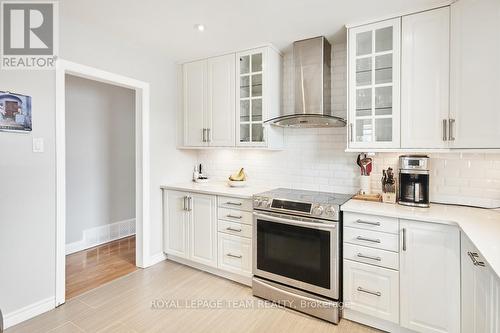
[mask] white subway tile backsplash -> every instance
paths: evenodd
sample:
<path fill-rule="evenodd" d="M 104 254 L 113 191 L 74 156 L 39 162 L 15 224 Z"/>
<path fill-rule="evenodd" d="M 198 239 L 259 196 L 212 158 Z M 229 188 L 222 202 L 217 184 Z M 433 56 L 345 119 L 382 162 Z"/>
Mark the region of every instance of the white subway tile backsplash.
<path fill-rule="evenodd" d="M 198 161 L 203 163 L 210 176 L 215 179 L 223 180 L 240 167 L 244 167 L 251 182 L 284 187 L 344 193 L 356 193 L 359 188 L 359 169 L 356 163 L 357 153 L 345 153 L 346 143 L 346 128 L 328 128 L 324 129 L 285 129 L 285 148 L 281 151 L 241 150 L 201 150 L 198 154 Z M 431 200 L 452 203 L 480 205 L 500 206 L 500 154 L 454 153 L 429 154 L 431 161 L 431 181 L 430 188 Z M 332 110 L 335 115 L 346 117 L 347 111 L 347 92 L 346 87 L 347 65 L 346 44 L 333 44 L 332 89 Z M 376 192 L 381 191 L 382 170 L 391 167 L 397 172 L 399 153 L 378 153 L 373 156 L 374 162 L 372 177 L 372 190 Z M 293 106 L 293 80 L 292 75 L 293 63 L 292 54 L 287 52 L 284 56 L 283 67 L 283 108 L 289 112 Z"/>

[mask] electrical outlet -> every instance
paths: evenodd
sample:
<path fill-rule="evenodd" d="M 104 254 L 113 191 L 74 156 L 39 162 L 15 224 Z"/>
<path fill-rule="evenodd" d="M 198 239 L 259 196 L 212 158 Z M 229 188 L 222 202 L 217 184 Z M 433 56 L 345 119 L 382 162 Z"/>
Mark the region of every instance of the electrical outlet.
<path fill-rule="evenodd" d="M 33 142 L 32 147 L 34 153 L 43 153 L 44 151 L 44 139 L 42 138 L 33 138 Z"/>

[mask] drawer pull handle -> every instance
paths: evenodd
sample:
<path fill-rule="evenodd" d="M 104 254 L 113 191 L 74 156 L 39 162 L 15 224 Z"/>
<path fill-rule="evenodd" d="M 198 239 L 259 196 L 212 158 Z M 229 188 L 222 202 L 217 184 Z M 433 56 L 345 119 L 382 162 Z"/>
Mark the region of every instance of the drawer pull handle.
<path fill-rule="evenodd" d="M 231 227 L 227 227 L 226 230 L 236 232 L 240 232 L 243 230 L 241 229 L 236 229 Z"/>
<path fill-rule="evenodd" d="M 375 243 L 381 243 L 380 239 L 375 239 L 367 238 L 360 236 L 356 237 L 357 240 L 370 242 Z"/>
<path fill-rule="evenodd" d="M 238 219 L 242 219 L 242 216 L 237 216 L 229 214 L 227 215 L 226 216 L 226 217 L 231 218 Z"/>
<path fill-rule="evenodd" d="M 227 253 L 226 256 L 234 258 L 241 259 L 242 257 L 242 255 L 236 255 L 229 253 Z"/>
<path fill-rule="evenodd" d="M 356 222 L 356 223 L 361 224 L 377 226 L 380 226 L 381 224 L 380 222 L 376 222 L 366 221 L 359 219 Z"/>
<path fill-rule="evenodd" d="M 357 253 L 357 257 L 367 259 L 378 261 L 381 261 L 381 257 L 371 256 L 364 255 L 361 253 Z"/>
<path fill-rule="evenodd" d="M 226 202 L 227 205 L 240 206 L 242 206 L 242 203 L 240 202 Z"/>
<path fill-rule="evenodd" d="M 381 292 L 376 292 L 365 289 L 361 287 L 359 287 L 358 286 L 357 291 L 362 292 L 373 295 L 380 297 L 382 295 Z"/>
<path fill-rule="evenodd" d="M 477 258 L 479 258 L 479 257 L 478 253 L 474 252 L 467 252 L 468 255 L 471 259 L 474 265 L 477 266 L 485 267 L 485 263 L 482 261 L 478 261 Z"/>

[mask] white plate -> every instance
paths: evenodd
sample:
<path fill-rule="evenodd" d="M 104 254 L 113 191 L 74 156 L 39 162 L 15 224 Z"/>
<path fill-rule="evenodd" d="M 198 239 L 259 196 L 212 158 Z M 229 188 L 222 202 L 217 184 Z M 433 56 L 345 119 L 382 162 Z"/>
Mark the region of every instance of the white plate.
<path fill-rule="evenodd" d="M 245 187 L 247 183 L 247 181 L 236 181 L 228 180 L 228 182 L 227 182 L 229 186 L 234 187 Z"/>

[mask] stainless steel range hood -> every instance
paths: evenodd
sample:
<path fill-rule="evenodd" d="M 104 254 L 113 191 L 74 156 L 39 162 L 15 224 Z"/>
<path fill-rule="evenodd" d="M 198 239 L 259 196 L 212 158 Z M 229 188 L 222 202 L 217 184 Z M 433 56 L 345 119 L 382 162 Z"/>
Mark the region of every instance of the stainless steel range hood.
<path fill-rule="evenodd" d="M 346 121 L 331 114 L 331 46 L 324 36 L 294 42 L 293 47 L 294 71 L 294 105 L 292 113 L 284 113 L 278 117 L 266 120 L 265 123 L 269 123 L 276 126 L 287 127 L 342 127 L 346 125 Z"/>

